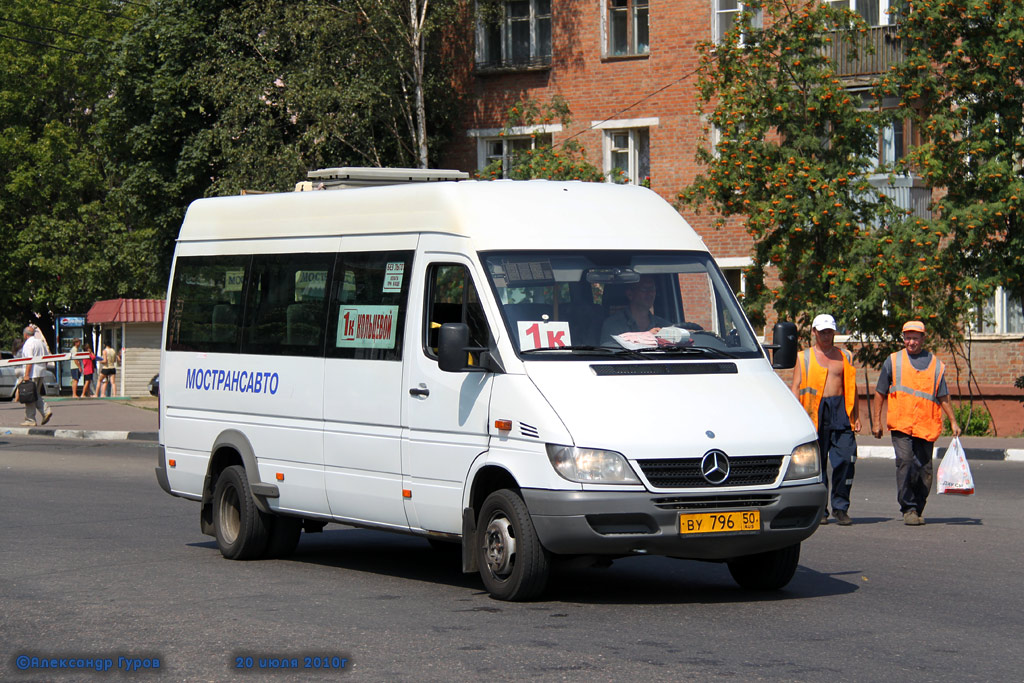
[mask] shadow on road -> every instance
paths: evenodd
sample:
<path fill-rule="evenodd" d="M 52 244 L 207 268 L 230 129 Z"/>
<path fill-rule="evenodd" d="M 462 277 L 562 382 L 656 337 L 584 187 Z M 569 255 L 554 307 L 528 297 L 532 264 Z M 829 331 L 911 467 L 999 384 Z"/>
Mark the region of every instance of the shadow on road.
<path fill-rule="evenodd" d="M 741 589 L 732 579 L 725 564 L 683 560 L 654 556 L 621 558 L 605 568 L 585 567 L 576 562 L 559 562 L 554 565 L 548 588 L 541 601 L 594 604 L 694 604 L 781 601 L 847 594 L 859 589 L 858 583 L 840 578 L 843 574 L 860 575 L 858 570 L 829 575 L 800 566 L 790 584 L 781 591 L 749 591 Z M 338 529 L 312 534 L 304 534 L 294 555 L 279 562 L 299 562 L 472 590 L 474 594 L 484 594 L 483 586 L 478 574 L 462 574 L 460 546 L 453 544 L 451 548 L 435 549 L 423 539 L 364 529 Z M 217 552 L 216 542 L 188 544 Z"/>

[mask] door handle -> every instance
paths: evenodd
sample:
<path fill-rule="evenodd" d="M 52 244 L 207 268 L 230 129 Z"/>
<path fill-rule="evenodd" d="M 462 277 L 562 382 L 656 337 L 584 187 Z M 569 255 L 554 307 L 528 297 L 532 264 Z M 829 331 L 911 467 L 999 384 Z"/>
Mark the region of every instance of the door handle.
<path fill-rule="evenodd" d="M 424 386 L 419 387 L 409 388 L 409 394 L 412 396 L 420 396 L 425 397 L 429 396 L 429 389 Z"/>

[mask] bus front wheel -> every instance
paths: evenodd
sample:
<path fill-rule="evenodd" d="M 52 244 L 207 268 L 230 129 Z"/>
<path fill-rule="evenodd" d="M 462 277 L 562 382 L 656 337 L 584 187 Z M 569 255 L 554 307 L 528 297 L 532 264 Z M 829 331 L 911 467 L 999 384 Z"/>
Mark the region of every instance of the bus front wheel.
<path fill-rule="evenodd" d="M 484 585 L 492 596 L 498 599 L 512 601 L 528 600 L 539 596 L 546 586 L 549 572 L 549 557 L 539 540 L 525 504 L 520 496 L 508 489 L 501 489 L 490 494 L 482 505 L 478 521 L 477 542 L 478 564 Z"/>

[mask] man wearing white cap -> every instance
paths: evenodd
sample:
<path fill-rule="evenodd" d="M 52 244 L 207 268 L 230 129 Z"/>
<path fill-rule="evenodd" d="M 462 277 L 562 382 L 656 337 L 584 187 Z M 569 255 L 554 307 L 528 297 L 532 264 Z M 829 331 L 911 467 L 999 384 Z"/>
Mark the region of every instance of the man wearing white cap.
<path fill-rule="evenodd" d="M 832 315 L 820 313 L 812 322 L 814 345 L 801 353 L 794 376 L 791 389 L 808 413 L 817 430 L 821 468 L 825 485 L 829 485 L 826 463 L 831 463 L 831 505 L 836 522 L 843 526 L 853 524 L 848 513 L 855 466 L 857 445 L 854 433 L 861 430 L 854 369 L 850 352 L 838 349 L 833 344 L 837 326 Z M 827 524 L 828 512 L 826 508 L 821 524 Z"/>
<path fill-rule="evenodd" d="M 906 525 L 916 526 L 925 524 L 922 515 L 932 480 L 933 446 L 942 429 L 942 412 L 949 419 L 953 435 L 959 437 L 961 430 L 949 402 L 948 391 L 944 376 L 944 364 L 923 348 L 925 333 L 924 322 L 907 321 L 902 328 L 905 349 L 892 354 L 883 364 L 876 387 L 876 394 L 872 405 L 873 435 L 877 438 L 882 436 L 881 409 L 888 398 L 887 425 L 890 431 L 896 457 L 898 501 Z"/>

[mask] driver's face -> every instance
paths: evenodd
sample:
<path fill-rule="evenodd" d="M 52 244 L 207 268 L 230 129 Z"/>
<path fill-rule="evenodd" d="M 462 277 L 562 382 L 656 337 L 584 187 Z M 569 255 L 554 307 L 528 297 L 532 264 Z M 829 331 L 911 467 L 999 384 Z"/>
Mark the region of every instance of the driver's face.
<path fill-rule="evenodd" d="M 656 287 L 654 281 L 649 278 L 643 278 L 638 282 L 629 286 L 626 291 L 626 295 L 630 302 L 645 304 L 649 307 L 653 303 L 656 293 Z"/>

